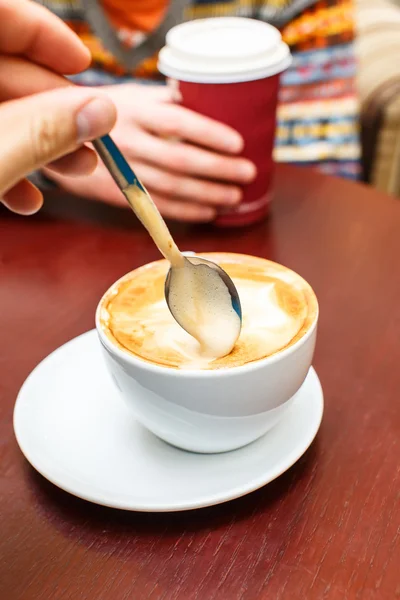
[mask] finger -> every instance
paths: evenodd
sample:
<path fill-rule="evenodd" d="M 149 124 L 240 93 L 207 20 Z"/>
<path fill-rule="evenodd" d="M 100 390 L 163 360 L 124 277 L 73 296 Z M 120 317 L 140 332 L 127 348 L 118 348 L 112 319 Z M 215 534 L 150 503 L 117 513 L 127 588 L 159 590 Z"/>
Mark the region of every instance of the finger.
<path fill-rule="evenodd" d="M 109 99 L 90 89 L 71 87 L 71 88 L 38 94 L 23 99 L 11 101 L 0 105 L 0 128 L 4 150 L 0 156 L 0 193 L 4 193 L 26 174 L 76 150 L 84 142 L 109 132 L 116 120 L 115 107 Z"/>
<path fill-rule="evenodd" d="M 62 87 L 73 86 L 69 80 L 54 72 L 44 67 L 31 62 L 25 58 L 6 56 L 2 56 L 0 62 L 0 101 L 4 101 L 19 98 L 57 88 Z"/>
<path fill-rule="evenodd" d="M 216 218 L 217 212 L 214 208 L 195 203 L 172 199 L 163 198 L 157 194 L 152 193 L 151 197 L 158 207 L 164 218 L 183 222 L 194 223 L 204 223 L 213 221 Z M 127 211 L 131 210 L 126 200 L 117 188 L 113 189 L 110 194 L 106 197 L 102 194 L 94 198 L 89 193 L 87 196 L 113 206 L 126 209 Z"/>
<path fill-rule="evenodd" d="M 30 60 L 46 66 L 59 73 L 70 74 L 79 72 L 87 68 L 90 62 L 90 53 L 72 30 L 48 10 L 35 2 L 24 0 L 0 0 L 0 52 L 24 56 Z"/>
<path fill-rule="evenodd" d="M 190 110 L 179 105 L 163 103 L 156 106 L 149 104 L 138 116 L 138 120 L 143 127 L 152 132 L 164 137 L 179 138 L 224 153 L 239 153 L 243 148 L 243 139 L 239 133 L 229 126 Z"/>
<path fill-rule="evenodd" d="M 97 154 L 88 147 L 84 146 L 74 152 L 58 159 L 48 165 L 48 169 L 51 171 L 62 174 L 66 176 L 78 177 L 91 174 L 95 169 L 97 165 Z"/>
<path fill-rule="evenodd" d="M 199 204 L 163 198 L 156 194 L 152 194 L 152 198 L 163 216 L 168 219 L 184 222 L 199 223 L 212 222 L 216 217 L 217 213 L 215 208 L 209 207 Z"/>
<path fill-rule="evenodd" d="M 109 174 L 100 161 L 93 175 L 86 178 L 70 178 L 51 174 L 48 169 L 44 169 L 44 173 L 49 176 L 60 186 L 68 192 L 77 195 L 106 203 L 115 206 L 130 210 L 128 203 L 119 189 Z M 216 212 L 215 208 L 195 203 L 181 201 L 177 199 L 167 199 L 156 193 L 152 193 L 151 196 L 160 209 L 162 213 L 166 218 L 189 222 L 208 222 L 213 220 L 216 216 Z"/>
<path fill-rule="evenodd" d="M 22 179 L 12 188 L 5 193 L 1 201 L 7 208 L 16 213 L 23 215 L 31 215 L 37 212 L 41 207 L 43 203 L 43 197 L 40 191 L 30 182 L 26 179 Z"/>
<path fill-rule="evenodd" d="M 98 161 L 97 167 L 92 174 L 86 177 L 70 177 L 59 174 L 48 168 L 43 168 L 42 171 L 47 177 L 68 193 L 81 197 L 97 200 L 109 204 L 117 206 L 121 206 L 130 209 L 126 199 L 101 161 Z"/>
<path fill-rule="evenodd" d="M 145 162 L 174 172 L 234 183 L 248 183 L 254 179 L 256 172 L 254 164 L 244 158 L 226 156 L 190 145 L 182 142 L 178 143 L 161 139 L 137 130 L 131 141 L 131 148 L 125 148 L 133 159 L 140 159 Z"/>
<path fill-rule="evenodd" d="M 128 106 L 142 104 L 140 105 L 147 104 L 149 101 L 158 103 L 163 102 L 173 103 L 173 92 L 167 85 L 161 84 L 144 85 L 139 83 L 130 83 L 123 83 L 118 85 L 118 90 L 120 93 L 120 100 L 123 104 L 124 99 Z M 107 85 L 102 87 L 105 92 L 113 94 L 115 91 L 115 85 Z"/>
<path fill-rule="evenodd" d="M 163 170 L 148 164 L 136 161 L 134 165 L 134 170 L 150 192 L 157 193 L 163 197 L 171 197 L 210 205 L 221 206 L 233 206 L 240 202 L 242 193 L 239 187 L 224 184 L 220 184 L 209 181 L 181 175 L 177 175 L 171 172 Z"/>

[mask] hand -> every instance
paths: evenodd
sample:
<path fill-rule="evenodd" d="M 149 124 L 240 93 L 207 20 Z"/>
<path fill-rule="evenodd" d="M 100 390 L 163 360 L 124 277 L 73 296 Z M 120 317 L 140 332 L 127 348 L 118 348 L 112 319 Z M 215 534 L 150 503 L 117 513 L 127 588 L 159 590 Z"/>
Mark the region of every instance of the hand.
<path fill-rule="evenodd" d="M 118 120 L 112 135 L 139 177 L 148 189 L 163 215 L 168 218 L 186 221 L 208 221 L 214 218 L 219 207 L 236 205 L 241 200 L 241 190 L 237 184 L 249 182 L 255 175 L 255 165 L 244 159 L 236 156 L 244 145 L 240 135 L 229 127 L 173 103 L 171 91 L 167 87 L 124 84 L 101 88 L 114 102 L 118 111 Z M 126 202 L 103 166 L 99 163 L 92 177 L 73 179 L 47 174 L 66 190 L 81 196 L 94 197 L 105 202 L 125 206 Z"/>
<path fill-rule="evenodd" d="M 27 0 L 0 0 L 0 200 L 12 210 L 25 214 L 36 212 L 42 204 L 42 194 L 24 176 L 37 168 L 47 164 L 54 170 L 61 173 L 77 175 L 90 172 L 97 166 L 96 153 L 81 144 L 109 131 L 115 122 L 116 116 L 112 102 L 95 90 L 72 87 L 62 74 L 77 72 L 87 67 L 90 60 L 89 53 L 77 37 L 58 19 L 47 10 Z M 62 89 L 50 92 L 34 93 L 54 87 L 63 87 L 68 85 L 70 89 Z M 27 94 L 34 94 L 26 98 L 21 98 Z"/>

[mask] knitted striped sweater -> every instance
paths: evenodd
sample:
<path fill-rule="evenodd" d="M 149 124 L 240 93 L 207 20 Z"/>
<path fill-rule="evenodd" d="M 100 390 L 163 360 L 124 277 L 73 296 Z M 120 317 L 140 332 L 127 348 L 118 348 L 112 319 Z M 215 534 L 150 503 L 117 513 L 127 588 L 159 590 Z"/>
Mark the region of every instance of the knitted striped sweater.
<path fill-rule="evenodd" d="M 112 0 L 37 0 L 61 17 L 81 38 L 92 52 L 92 67 L 75 79 L 85 85 L 97 85 L 115 83 L 135 79 L 161 79 L 157 69 L 157 53 L 164 43 L 166 28 L 181 20 L 223 16 L 245 16 L 267 21 L 280 28 L 284 40 L 290 45 L 294 58 L 292 66 L 282 75 L 275 150 L 276 161 L 313 165 L 326 172 L 354 178 L 359 176 L 360 150 L 358 127 L 358 101 L 355 86 L 354 21 L 352 0 L 227 0 L 220 2 L 209 0 L 166 0 L 166 9 L 152 32 L 132 28 L 119 19 L 117 24 L 106 11 Z M 130 47 L 131 63 L 119 59 Z M 113 45 L 110 40 L 110 33 L 101 25 L 104 20 L 115 37 Z M 124 10 L 131 4 L 134 11 L 135 0 L 125 0 Z M 123 50 L 120 54 L 117 45 Z"/>

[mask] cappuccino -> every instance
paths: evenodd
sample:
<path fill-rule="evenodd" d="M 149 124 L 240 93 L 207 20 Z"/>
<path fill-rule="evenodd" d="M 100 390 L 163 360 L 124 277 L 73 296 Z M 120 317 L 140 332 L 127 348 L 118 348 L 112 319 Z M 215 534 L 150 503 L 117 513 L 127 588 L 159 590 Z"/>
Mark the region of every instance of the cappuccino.
<path fill-rule="evenodd" d="M 242 328 L 240 336 L 232 351 L 224 357 L 205 355 L 199 343 L 178 325 L 169 311 L 164 298 L 164 284 L 169 265 L 165 260 L 158 261 L 135 270 L 118 281 L 103 297 L 100 307 L 100 325 L 107 337 L 120 349 L 140 359 L 160 366 L 178 369 L 216 369 L 236 367 L 268 357 L 286 349 L 303 337 L 317 318 L 318 307 L 314 292 L 306 281 L 289 269 L 267 260 L 250 256 L 226 253 L 209 253 L 202 256 L 220 265 L 232 278 L 238 290 L 242 306 Z"/>

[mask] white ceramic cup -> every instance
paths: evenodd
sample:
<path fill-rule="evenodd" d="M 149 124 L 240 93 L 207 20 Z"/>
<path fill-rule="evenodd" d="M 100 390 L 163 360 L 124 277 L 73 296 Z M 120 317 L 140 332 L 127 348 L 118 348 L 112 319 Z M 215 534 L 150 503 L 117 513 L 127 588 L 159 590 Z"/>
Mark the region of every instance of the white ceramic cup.
<path fill-rule="evenodd" d="M 96 314 L 96 327 L 104 353 L 106 364 L 113 379 L 124 399 L 133 410 L 137 420 L 150 431 L 170 444 L 189 451 L 204 453 L 215 453 L 233 450 L 255 441 L 275 425 L 285 413 L 305 379 L 311 366 L 316 340 L 318 313 L 306 333 L 292 345 L 272 356 L 237 367 L 212 370 L 180 370 L 152 364 L 122 350 L 112 343 L 101 327 L 100 320 L 101 299 Z"/>

